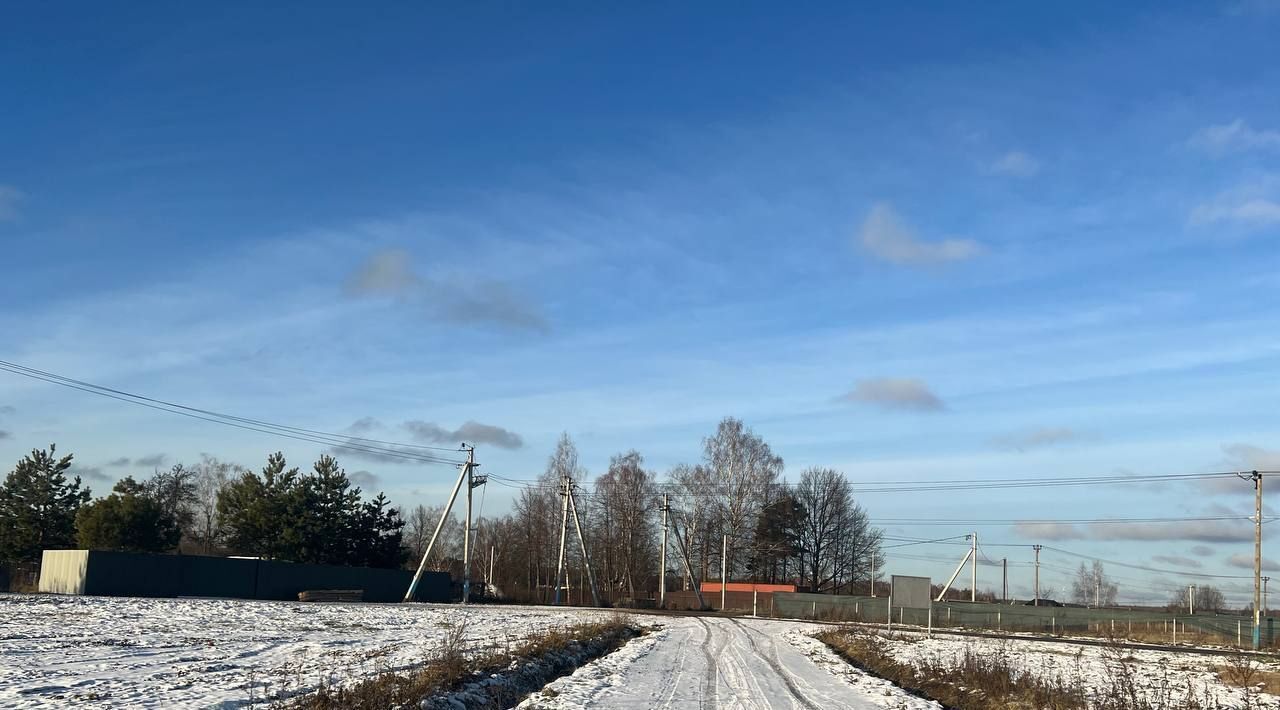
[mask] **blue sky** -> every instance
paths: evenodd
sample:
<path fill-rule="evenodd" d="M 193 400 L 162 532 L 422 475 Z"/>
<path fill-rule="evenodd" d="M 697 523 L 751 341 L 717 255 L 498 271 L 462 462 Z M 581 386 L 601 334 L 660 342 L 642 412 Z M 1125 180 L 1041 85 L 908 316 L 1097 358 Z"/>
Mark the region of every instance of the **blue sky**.
<path fill-rule="evenodd" d="M 616 453 L 635 447 L 657 471 L 700 457 L 700 441 L 724 415 L 743 418 L 785 459 L 790 479 L 808 465 L 836 466 L 857 482 L 1280 468 L 1280 425 L 1276 424 L 1280 259 L 1280 5 L 1256 0 L 1208 5 L 1078 3 L 1055 9 L 1012 3 L 969 7 L 813 6 L 784 15 L 764 5 L 612 7 L 481 4 L 463 11 L 409 4 L 375 7 L 134 4 L 109 10 L 85 3 L 9 8 L 0 33 L 0 220 L 6 278 L 0 280 L 0 358 L 186 404 L 331 432 L 372 417 L 379 439 L 435 441 L 477 422 L 519 437 L 478 451 L 485 469 L 520 479 L 537 475 L 561 430 L 574 437 L 593 475 Z M 202 451 L 255 467 L 277 448 L 304 465 L 320 448 L 177 418 L 6 375 L 0 386 L 0 461 L 53 441 L 74 454 L 99 492 L 149 458 L 192 462 Z M 865 496 L 873 518 L 1041 519 L 1249 514 L 1248 484 L 1237 493 L 1190 485 Z M 1044 544 L 1162 570 L 1249 575 L 1230 560 L 1249 553 L 1248 525 L 1067 528 L 976 526 L 983 541 Z M 438 502 L 453 472 L 346 457 L 348 471 L 365 471 L 399 503 Z M 1156 595 L 1188 577 L 1115 568 L 1124 596 Z M 900 557 L 889 571 L 945 576 L 952 563 Z M 890 535 L 934 538 L 948 528 L 890 524 Z M 960 547 L 922 546 L 900 552 L 949 559 Z M 990 549 L 987 556 L 1025 563 L 1025 548 Z M 511 491 L 495 487 L 487 505 L 501 511 Z"/>

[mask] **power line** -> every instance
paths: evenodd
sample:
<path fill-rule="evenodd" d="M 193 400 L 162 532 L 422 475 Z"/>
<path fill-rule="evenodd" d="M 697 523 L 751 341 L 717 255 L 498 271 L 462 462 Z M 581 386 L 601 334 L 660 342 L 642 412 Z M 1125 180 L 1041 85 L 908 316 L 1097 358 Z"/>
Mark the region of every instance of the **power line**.
<path fill-rule="evenodd" d="M 382 441 L 288 426 L 201 409 L 131 393 L 0 360 L 0 370 L 9 373 L 156 410 L 200 420 L 290 439 L 328 445 L 332 447 L 381 456 L 433 464 L 461 465 L 460 461 L 430 451 L 454 451 L 454 449 Z"/>

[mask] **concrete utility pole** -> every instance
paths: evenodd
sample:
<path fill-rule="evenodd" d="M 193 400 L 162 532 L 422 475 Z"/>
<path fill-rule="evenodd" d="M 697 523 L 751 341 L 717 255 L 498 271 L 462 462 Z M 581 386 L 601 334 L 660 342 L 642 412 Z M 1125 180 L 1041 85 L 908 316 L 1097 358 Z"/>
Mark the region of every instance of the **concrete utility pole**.
<path fill-rule="evenodd" d="M 1035 553 L 1034 576 L 1034 600 L 1033 605 L 1038 607 L 1039 597 L 1040 597 L 1039 576 L 1040 563 L 1039 560 L 1039 554 L 1043 545 L 1036 544 L 1032 546 Z"/>
<path fill-rule="evenodd" d="M 935 601 L 940 603 L 944 598 L 951 585 L 962 571 L 964 567 L 969 561 L 971 557 L 976 557 L 976 547 L 972 546 L 966 553 L 947 582 L 943 586 Z M 892 590 L 890 594 L 890 600 L 892 597 Z M 975 580 L 976 578 L 976 566 L 975 568 Z"/>
<path fill-rule="evenodd" d="M 407 602 L 412 601 L 417 586 L 424 571 L 434 545 L 450 513 L 459 491 L 464 483 L 469 480 L 473 468 L 479 465 L 474 462 L 474 446 L 468 449 L 464 443 L 461 448 L 468 453 L 467 461 L 461 464 L 462 470 L 427 546 L 424 551 L 423 556 L 407 591 L 403 601 Z"/>
<path fill-rule="evenodd" d="M 978 535 L 975 531 L 972 535 L 972 545 L 971 590 L 971 602 L 976 602 L 977 571 L 978 561 Z"/>
<path fill-rule="evenodd" d="M 699 603 L 699 610 L 704 610 L 708 608 L 701 590 L 700 585 L 694 577 L 692 565 L 684 542 L 684 538 L 680 535 L 677 525 L 673 517 L 671 522 L 675 536 L 685 567 L 688 578 L 692 584 Z"/>
<path fill-rule="evenodd" d="M 1255 533 L 1254 582 L 1252 645 L 1254 650 L 1261 650 L 1261 573 L 1262 551 L 1262 475 L 1256 470 L 1251 472 L 1251 478 L 1255 486 Z"/>
<path fill-rule="evenodd" d="M 660 556 L 659 601 L 658 607 L 665 610 L 666 575 L 667 569 L 666 557 L 668 544 L 667 539 L 668 530 L 669 494 L 664 493 L 661 511 L 662 513 L 662 540 Z"/>
<path fill-rule="evenodd" d="M 496 550 L 495 546 L 491 545 L 489 559 L 488 574 L 486 578 L 486 594 L 490 594 L 494 592 L 495 586 L 493 582 L 495 555 Z"/>
<path fill-rule="evenodd" d="M 1269 576 L 1265 576 L 1262 578 L 1263 586 L 1263 603 L 1262 601 L 1263 616 L 1266 616 L 1269 610 L 1268 589 Z"/>
<path fill-rule="evenodd" d="M 1002 602 L 1008 602 L 1008 586 L 1007 563 L 1007 558 L 1002 558 Z"/>
<path fill-rule="evenodd" d="M 567 574 L 564 563 L 568 522 L 570 478 L 566 475 L 562 477 L 560 494 L 563 498 L 562 503 L 562 519 L 558 561 L 553 605 L 560 605 L 560 592 L 562 580 L 567 580 Z"/>
<path fill-rule="evenodd" d="M 1094 607 L 1099 609 L 1100 605 L 1100 577 L 1095 576 L 1095 602 Z"/>
<path fill-rule="evenodd" d="M 586 574 L 593 600 L 593 605 L 597 607 L 601 606 L 596 585 L 591 567 L 589 555 L 583 535 L 578 512 L 576 508 L 576 503 L 572 489 L 571 479 L 568 488 L 568 497 L 569 505 L 573 515 L 576 531 L 578 535 Z"/>
<path fill-rule="evenodd" d="M 869 573 L 871 590 L 870 591 L 870 596 L 875 599 L 876 595 L 876 556 L 874 548 L 870 555 L 870 569 Z"/>
<path fill-rule="evenodd" d="M 472 551 L 472 538 L 474 530 L 472 511 L 473 495 L 472 491 L 477 487 L 486 483 L 487 477 L 474 475 L 475 467 L 473 460 L 471 465 L 466 468 L 467 481 L 466 486 L 466 520 L 464 532 L 463 589 L 463 604 L 469 603 L 471 596 L 470 589 L 471 585 L 472 567 L 471 557 Z M 473 457 L 475 447 L 471 447 L 469 457 Z"/>
<path fill-rule="evenodd" d="M 723 613 L 726 603 L 726 596 L 728 579 L 727 578 L 727 547 L 728 535 L 724 534 L 722 539 L 721 578 L 721 605 L 720 609 Z"/>
<path fill-rule="evenodd" d="M 1188 586 L 1188 597 L 1189 615 L 1194 615 L 1194 609 L 1195 593 L 1196 585 L 1193 584 Z"/>

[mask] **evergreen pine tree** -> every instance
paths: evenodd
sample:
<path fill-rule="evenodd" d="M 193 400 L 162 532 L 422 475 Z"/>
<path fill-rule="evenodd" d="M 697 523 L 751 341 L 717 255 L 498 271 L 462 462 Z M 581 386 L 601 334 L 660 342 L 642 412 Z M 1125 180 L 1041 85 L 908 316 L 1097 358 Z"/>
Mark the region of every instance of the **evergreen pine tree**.
<path fill-rule="evenodd" d="M 82 489 L 80 476 L 69 482 L 66 475 L 73 458 L 72 454 L 57 458 L 55 445 L 51 444 L 47 450 L 34 450 L 19 462 L 0 487 L 0 558 L 28 561 L 38 560 L 43 550 L 75 547 L 75 517 L 80 507 L 90 498 L 89 489 Z"/>
<path fill-rule="evenodd" d="M 147 552 L 164 552 L 172 550 L 179 543 L 181 532 L 177 518 L 157 496 L 151 486 L 138 483 L 130 476 L 115 484 L 112 494 L 82 507 L 76 517 L 77 535 L 80 546 L 89 549 Z"/>

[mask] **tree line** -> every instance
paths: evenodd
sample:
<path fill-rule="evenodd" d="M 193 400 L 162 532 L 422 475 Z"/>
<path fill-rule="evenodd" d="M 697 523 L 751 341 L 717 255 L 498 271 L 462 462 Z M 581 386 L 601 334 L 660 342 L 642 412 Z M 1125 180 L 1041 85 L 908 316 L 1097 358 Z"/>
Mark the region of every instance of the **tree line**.
<path fill-rule="evenodd" d="M 645 466 L 642 455 L 634 450 L 614 455 L 606 471 L 576 491 L 590 561 L 603 597 L 612 600 L 648 596 L 658 585 L 663 493 L 669 502 L 668 588 L 690 589 L 706 580 L 719 581 L 722 567 L 729 581 L 795 583 L 805 591 L 851 594 L 866 588 L 877 572 L 881 534 L 855 499 L 846 476 L 830 468 L 814 467 L 802 471 L 794 484 L 782 479 L 783 463 L 764 440 L 738 419 L 725 418 L 703 442 L 701 462 L 676 465 L 663 476 Z M 563 434 L 540 477 L 521 489 L 510 514 L 480 521 L 477 534 L 479 556 L 494 555 L 493 582 L 507 597 L 545 602 L 554 596 L 561 531 L 562 507 L 561 481 L 567 476 L 577 483 L 588 478 L 571 438 Z M 571 522 L 566 557 L 575 600 L 584 592 L 588 581 Z M 420 517 L 434 525 L 438 510 L 411 513 L 408 540 L 420 537 L 415 521 Z M 442 552 L 438 564 L 452 553 Z"/>
<path fill-rule="evenodd" d="M 600 590 L 608 601 L 650 596 L 658 585 L 663 493 L 669 501 L 668 587 L 689 589 L 706 580 L 719 580 L 722 566 L 731 581 L 792 582 L 809 591 L 852 593 L 870 583 L 881 534 L 852 495 L 850 483 L 836 470 L 818 467 L 803 470 L 794 484 L 782 479 L 783 462 L 762 439 L 739 420 L 727 418 L 704 441 L 700 462 L 675 466 L 660 477 L 636 450 L 613 455 L 606 470 L 589 482 L 572 439 L 563 434 L 539 479 L 522 488 L 510 513 L 476 520 L 472 579 L 490 582 L 509 599 L 548 600 L 554 595 L 562 516 L 561 481 L 573 479 L 583 535 Z M 245 555 L 290 561 L 387 567 L 416 566 L 439 519 L 441 507 L 416 506 L 404 514 L 383 495 L 365 496 L 331 455 L 323 455 L 306 471 L 288 465 L 281 453 L 272 454 L 256 472 L 206 455 L 195 466 L 179 464 L 146 477 L 121 479 L 106 496 L 95 499 L 72 469 L 73 458 L 51 446 L 23 457 L 0 486 L 0 559 L 36 561 L 43 549 L 68 548 Z M 462 521 L 449 515 L 427 567 L 462 575 Z M 571 521 L 565 559 L 571 588 L 580 593 L 587 587 L 584 559 Z"/>
<path fill-rule="evenodd" d="M 289 467 L 281 453 L 272 454 L 259 473 L 206 456 L 195 466 L 176 465 L 140 481 L 129 475 L 117 482 L 106 496 L 94 499 L 80 477 L 72 474 L 73 455 L 58 455 L 55 444 L 24 456 L 0 485 L 0 560 L 36 562 L 44 549 L 77 548 L 163 553 L 235 554 L 297 562 L 394 568 L 404 564 L 408 556 L 402 540 L 403 519 L 382 492 L 366 500 L 332 456 L 322 455 L 309 472 Z"/>

